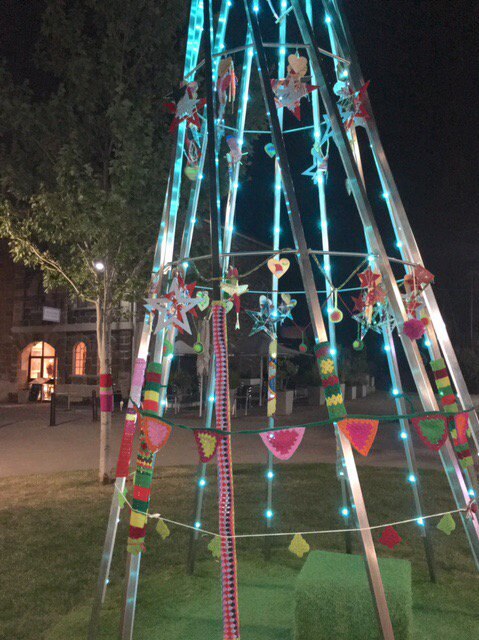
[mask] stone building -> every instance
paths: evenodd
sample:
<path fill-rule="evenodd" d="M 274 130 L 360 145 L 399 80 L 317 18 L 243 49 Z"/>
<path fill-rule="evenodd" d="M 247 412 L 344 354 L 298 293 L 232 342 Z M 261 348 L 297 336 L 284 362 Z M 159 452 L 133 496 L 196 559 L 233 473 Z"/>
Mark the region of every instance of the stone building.
<path fill-rule="evenodd" d="M 48 400 L 55 380 L 58 392 L 88 396 L 98 381 L 99 374 L 96 341 L 95 311 L 92 306 L 79 300 L 73 301 L 65 291 L 44 292 L 41 273 L 13 263 L 9 255 L 6 243 L 0 240 L 0 402 L 24 402 L 30 397 L 32 384 L 39 385 L 35 387 L 43 400 Z M 115 387 L 124 397 L 128 397 L 130 381 L 135 332 L 134 311 L 131 304 L 124 303 L 122 311 L 122 320 L 113 324 L 112 335 L 112 374 Z M 269 249 L 266 245 L 240 234 L 235 234 L 232 251 Z"/>

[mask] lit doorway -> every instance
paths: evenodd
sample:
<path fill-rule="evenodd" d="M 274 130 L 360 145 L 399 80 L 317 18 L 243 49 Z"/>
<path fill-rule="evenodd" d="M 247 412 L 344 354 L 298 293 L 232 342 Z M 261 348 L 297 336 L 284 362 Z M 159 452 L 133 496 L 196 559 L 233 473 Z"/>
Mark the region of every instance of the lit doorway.
<path fill-rule="evenodd" d="M 57 360 L 54 347 L 45 342 L 37 342 L 32 345 L 29 356 L 28 367 L 28 382 L 31 389 L 30 399 L 35 400 L 49 401 L 54 390 L 54 386 L 57 375 Z"/>

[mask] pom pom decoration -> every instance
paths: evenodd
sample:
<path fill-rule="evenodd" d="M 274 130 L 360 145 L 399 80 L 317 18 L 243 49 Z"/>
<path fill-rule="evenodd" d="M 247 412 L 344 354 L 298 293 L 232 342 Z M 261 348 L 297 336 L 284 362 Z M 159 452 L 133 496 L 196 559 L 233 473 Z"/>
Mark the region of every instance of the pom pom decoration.
<path fill-rule="evenodd" d="M 389 526 L 384 529 L 380 538 L 379 539 L 379 543 L 391 549 L 395 548 L 398 545 L 402 542 L 402 538 L 398 533 L 392 526 Z"/>
<path fill-rule="evenodd" d="M 300 533 L 296 533 L 293 538 L 288 548 L 290 552 L 297 556 L 297 557 L 301 558 L 310 551 L 310 545 L 306 541 Z"/>
<path fill-rule="evenodd" d="M 337 323 L 341 322 L 343 318 L 343 314 L 341 310 L 337 308 L 335 308 L 331 311 L 330 316 L 331 322 L 336 323 Z"/>
<path fill-rule="evenodd" d="M 193 349 L 195 353 L 199 354 L 203 353 L 204 348 L 202 342 L 198 339 L 193 346 Z"/>
<path fill-rule="evenodd" d="M 364 348 L 364 342 L 361 340 L 358 339 L 354 341 L 352 346 L 355 351 L 362 351 Z"/>
<path fill-rule="evenodd" d="M 307 344 L 302 341 L 299 346 L 299 350 L 301 353 L 305 353 L 308 351 L 308 347 Z"/>
<path fill-rule="evenodd" d="M 419 320 L 415 318 L 411 318 L 404 323 L 403 328 L 403 333 L 412 341 L 418 340 L 425 334 L 426 330 L 424 323 Z"/>

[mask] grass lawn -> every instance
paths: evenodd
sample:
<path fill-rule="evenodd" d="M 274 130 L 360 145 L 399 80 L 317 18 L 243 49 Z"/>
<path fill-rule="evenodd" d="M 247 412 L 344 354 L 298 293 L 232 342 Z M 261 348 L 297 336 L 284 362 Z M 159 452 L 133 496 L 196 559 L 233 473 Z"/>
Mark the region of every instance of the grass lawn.
<path fill-rule="evenodd" d="M 83 640 L 90 602 L 95 583 L 113 487 L 98 487 L 93 471 L 64 474 L 1 479 L 0 542 L 2 588 L 0 592 L 0 638 L 7 640 Z M 209 539 L 200 540 L 198 572 L 193 578 L 184 574 L 189 533 L 172 527 L 172 535 L 163 543 L 152 526 L 147 538 L 147 553 L 143 556 L 138 601 L 136 639 L 154 637 L 163 640 L 209 640 L 221 637 L 219 575 L 219 566 L 206 549 Z M 413 565 L 414 640 L 453 640 L 479 636 L 479 581 L 460 522 L 456 517 L 457 528 L 449 537 L 433 528 L 432 535 L 440 583 L 430 584 L 417 524 L 397 527 L 404 542 L 392 552 L 378 544 L 378 552 L 383 556 L 409 559 Z M 277 539 L 270 563 L 262 559 L 260 539 L 238 541 L 242 634 L 243 640 L 291 640 L 295 577 L 303 562 L 286 551 L 290 539 Z M 331 465 L 278 465 L 275 481 L 275 523 L 279 531 L 340 526 L 340 490 Z M 361 467 L 359 472 L 372 524 L 396 520 L 413 515 L 412 496 L 403 470 Z M 190 521 L 194 495 L 194 480 L 192 468 L 158 468 L 153 488 L 152 509 L 178 521 Z M 264 523 L 265 478 L 259 466 L 239 465 L 235 469 L 236 487 L 237 532 L 259 531 Z M 125 563 L 128 513 L 124 509 L 103 620 L 102 640 L 117 638 L 122 577 Z M 455 508 L 446 481 L 441 472 L 422 472 L 427 513 Z M 217 531 L 215 471 L 212 466 L 203 525 Z M 340 534 L 308 538 L 311 548 L 344 551 L 344 540 Z"/>

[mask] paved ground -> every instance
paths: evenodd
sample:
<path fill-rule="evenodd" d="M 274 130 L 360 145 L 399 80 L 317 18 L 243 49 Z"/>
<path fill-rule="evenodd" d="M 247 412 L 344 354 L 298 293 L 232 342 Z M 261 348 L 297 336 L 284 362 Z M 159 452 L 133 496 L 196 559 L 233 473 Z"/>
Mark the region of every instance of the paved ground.
<path fill-rule="evenodd" d="M 97 468 L 99 445 L 99 422 L 92 423 L 89 409 L 58 410 L 57 427 L 49 427 L 49 405 L 30 404 L 26 405 L 0 405 L 0 476 L 20 475 Z M 376 441 L 368 458 L 356 457 L 360 464 L 405 467 L 403 443 L 398 436 L 399 424 L 385 424 L 380 428 Z M 335 458 L 335 441 L 330 428 L 314 428 L 306 431 L 302 444 L 289 463 L 322 462 L 332 462 Z M 161 462 L 166 465 L 185 465 L 197 463 L 197 455 L 193 435 L 188 431 L 175 429 L 168 444 L 161 453 Z M 266 450 L 258 435 L 239 435 L 233 439 L 233 455 L 235 462 L 265 462 Z M 348 402 L 349 413 L 380 415 L 394 413 L 394 402 L 384 393 L 378 392 L 366 398 Z M 325 407 L 297 406 L 292 416 L 281 418 L 280 424 L 300 424 L 326 418 Z M 265 409 L 255 408 L 253 415 L 246 417 L 241 415 L 233 420 L 233 430 L 243 428 L 258 428 L 266 425 Z M 439 464 L 437 455 L 427 449 L 413 437 L 419 466 L 433 468 Z M 122 434 L 124 415 L 118 412 L 113 415 L 112 452 L 112 466 L 115 462 Z M 169 416 L 178 423 L 200 427 L 203 423 L 191 412 Z M 416 397 L 411 396 L 415 406 L 419 407 Z"/>

